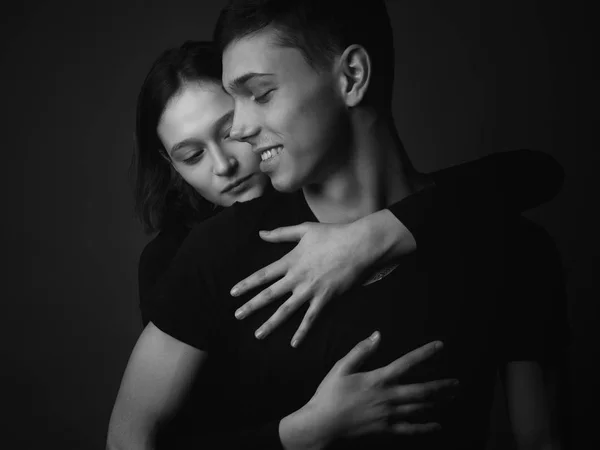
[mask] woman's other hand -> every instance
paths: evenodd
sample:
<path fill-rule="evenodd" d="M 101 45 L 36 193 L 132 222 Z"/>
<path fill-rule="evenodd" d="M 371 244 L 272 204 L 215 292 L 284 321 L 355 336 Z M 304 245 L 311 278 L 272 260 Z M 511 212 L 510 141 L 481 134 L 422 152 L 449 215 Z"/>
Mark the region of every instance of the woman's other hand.
<path fill-rule="evenodd" d="M 338 361 L 320 384 L 311 400 L 301 409 L 280 421 L 280 436 L 285 448 L 323 448 L 334 439 L 376 433 L 388 433 L 411 435 L 435 432 L 441 428 L 440 424 L 434 421 L 435 408 L 447 402 L 455 395 L 458 385 L 458 380 L 447 379 L 415 384 L 400 384 L 402 377 L 413 368 L 436 354 L 443 346 L 439 341 L 429 343 L 406 354 L 384 367 L 368 372 L 355 372 L 364 360 L 375 351 L 380 340 L 380 334 L 376 332 L 368 338 L 356 345 L 345 357 Z"/>

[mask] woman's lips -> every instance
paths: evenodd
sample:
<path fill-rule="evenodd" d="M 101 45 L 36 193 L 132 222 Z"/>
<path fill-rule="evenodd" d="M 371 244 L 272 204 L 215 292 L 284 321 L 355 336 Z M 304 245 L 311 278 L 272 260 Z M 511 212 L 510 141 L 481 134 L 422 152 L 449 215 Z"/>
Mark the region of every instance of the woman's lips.
<path fill-rule="evenodd" d="M 224 189 L 223 189 L 222 193 L 238 193 L 244 190 L 248 187 L 248 182 L 252 177 L 255 174 L 251 174 L 247 176 L 239 179 L 231 183 Z"/>

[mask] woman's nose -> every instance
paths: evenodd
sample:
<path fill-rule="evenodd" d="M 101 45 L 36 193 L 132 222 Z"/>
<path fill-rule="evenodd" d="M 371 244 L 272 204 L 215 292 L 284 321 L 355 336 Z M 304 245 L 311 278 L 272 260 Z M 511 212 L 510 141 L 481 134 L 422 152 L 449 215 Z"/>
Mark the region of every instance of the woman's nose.
<path fill-rule="evenodd" d="M 238 163 L 237 159 L 231 156 L 225 154 L 221 152 L 217 152 L 214 159 L 213 170 L 214 175 L 224 176 L 231 175 L 237 169 Z"/>

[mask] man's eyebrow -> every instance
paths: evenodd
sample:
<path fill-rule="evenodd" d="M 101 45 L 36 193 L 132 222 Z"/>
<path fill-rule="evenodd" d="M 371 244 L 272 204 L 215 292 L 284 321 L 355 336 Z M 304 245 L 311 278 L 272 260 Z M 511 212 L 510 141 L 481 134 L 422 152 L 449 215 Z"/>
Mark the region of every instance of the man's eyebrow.
<path fill-rule="evenodd" d="M 238 92 L 242 90 L 247 82 L 252 79 L 258 77 L 263 77 L 275 75 L 272 73 L 262 73 L 250 72 L 236 78 L 229 83 L 228 84 L 228 89 L 233 92 Z"/>
<path fill-rule="evenodd" d="M 181 149 L 185 147 L 190 145 L 194 145 L 203 144 L 202 140 L 195 138 L 189 138 L 181 141 L 174 145 L 171 150 L 171 154 L 172 154 Z M 220 130 L 224 124 L 228 122 L 233 116 L 235 110 L 230 110 L 214 122 L 212 126 L 213 129 Z"/>

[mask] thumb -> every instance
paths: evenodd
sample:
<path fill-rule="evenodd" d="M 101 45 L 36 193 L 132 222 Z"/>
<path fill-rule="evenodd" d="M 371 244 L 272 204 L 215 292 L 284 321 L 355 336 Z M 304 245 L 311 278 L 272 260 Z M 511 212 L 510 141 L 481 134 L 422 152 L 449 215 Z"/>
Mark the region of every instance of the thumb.
<path fill-rule="evenodd" d="M 277 242 L 298 242 L 303 237 L 307 230 L 305 224 L 301 224 L 297 225 L 277 228 L 273 230 L 263 230 L 259 231 L 259 234 L 262 239 L 268 242 L 276 243 Z"/>
<path fill-rule="evenodd" d="M 379 332 L 375 331 L 370 337 L 360 342 L 345 356 L 338 362 L 340 371 L 347 374 L 357 370 L 360 366 L 377 347 L 381 337 Z"/>

